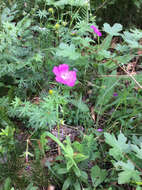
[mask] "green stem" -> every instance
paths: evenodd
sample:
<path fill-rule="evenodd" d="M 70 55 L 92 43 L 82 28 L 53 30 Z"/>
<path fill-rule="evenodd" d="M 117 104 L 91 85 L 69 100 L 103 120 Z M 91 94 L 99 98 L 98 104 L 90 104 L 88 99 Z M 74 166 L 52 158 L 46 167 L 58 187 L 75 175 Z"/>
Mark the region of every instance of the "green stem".
<path fill-rule="evenodd" d="M 59 115 L 59 104 L 56 105 L 57 121 L 57 125 L 58 135 L 58 139 L 60 139 L 60 128 Z"/>

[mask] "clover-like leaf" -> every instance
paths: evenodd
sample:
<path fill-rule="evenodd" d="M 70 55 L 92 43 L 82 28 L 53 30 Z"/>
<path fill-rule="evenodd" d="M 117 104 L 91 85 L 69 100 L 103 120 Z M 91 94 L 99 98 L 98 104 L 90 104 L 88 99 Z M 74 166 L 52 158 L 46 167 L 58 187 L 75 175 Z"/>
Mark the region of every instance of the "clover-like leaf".
<path fill-rule="evenodd" d="M 57 49 L 56 55 L 60 57 L 60 56 L 71 59 L 71 60 L 75 60 L 79 58 L 80 58 L 80 53 L 76 52 L 76 50 L 74 44 L 68 45 L 64 43 L 62 43 L 58 46 L 60 47 Z"/>
<path fill-rule="evenodd" d="M 103 169 L 100 169 L 96 164 L 95 166 L 91 168 L 91 176 L 94 187 L 96 187 L 104 181 L 107 175 L 107 171 Z"/>
<path fill-rule="evenodd" d="M 121 24 L 116 23 L 111 27 L 108 23 L 104 23 L 103 27 L 104 25 L 103 29 L 104 31 L 112 36 L 117 36 L 122 35 L 118 32 L 122 31 L 123 28 Z"/>
<path fill-rule="evenodd" d="M 136 153 L 136 157 L 140 158 L 141 160 L 142 158 L 142 142 L 139 146 L 135 145 L 132 144 L 131 146 L 133 151 Z"/>
<path fill-rule="evenodd" d="M 109 154 L 114 157 L 114 158 L 120 160 L 118 159 L 123 158 L 123 153 L 126 153 L 130 151 L 130 145 L 126 143 L 127 139 L 121 132 L 118 136 L 118 139 L 116 139 L 116 138 L 112 133 L 112 135 L 108 133 L 106 133 L 104 134 L 106 143 L 113 147 L 113 148 L 110 149 Z"/>
<path fill-rule="evenodd" d="M 141 180 L 139 174 L 140 176 L 140 171 L 139 173 L 136 169 L 135 171 L 135 168 L 132 162 L 128 160 L 127 163 L 120 161 L 118 161 L 118 162 L 114 164 L 116 168 L 121 168 L 119 169 L 124 170 L 118 174 L 119 178 L 118 176 L 118 183 L 121 184 L 129 183 L 131 181 L 129 180 L 139 181 Z"/>
<path fill-rule="evenodd" d="M 129 44 L 128 45 L 132 48 L 140 48 L 141 46 L 138 41 L 141 37 L 141 35 L 136 33 L 134 30 L 135 33 L 131 33 L 127 31 L 125 32 L 124 32 L 122 36 L 125 42 Z"/>

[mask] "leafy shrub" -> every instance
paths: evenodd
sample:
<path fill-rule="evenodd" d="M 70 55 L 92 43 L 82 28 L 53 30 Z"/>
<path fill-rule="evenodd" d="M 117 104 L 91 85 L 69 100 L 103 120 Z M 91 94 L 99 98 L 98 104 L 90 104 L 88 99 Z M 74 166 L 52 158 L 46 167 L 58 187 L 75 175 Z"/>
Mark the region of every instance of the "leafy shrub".
<path fill-rule="evenodd" d="M 1 188 L 18 189 L 42 189 L 48 188 L 50 183 L 59 188 L 74 190 L 84 189 L 88 190 L 97 189 L 126 189 L 133 188 L 140 189 L 141 181 L 141 103 L 142 95 L 141 91 L 142 87 L 141 67 L 142 31 L 133 27 L 126 30 L 124 27 L 128 17 L 122 23 L 121 20 L 128 11 L 120 15 L 115 9 L 116 5 L 119 12 L 125 5 L 129 8 L 135 4 L 139 12 L 141 5 L 140 1 L 119 2 L 115 0 L 111 1 L 99 1 L 91 2 L 91 8 L 88 1 L 62 0 L 57 1 L 53 0 L 23 1 L 17 0 L 3 2 L 0 6 L 1 15 L 0 22 L 0 119 L 0 172 L 0 182 L 4 186 Z M 84 128 L 72 142 L 71 134 L 62 141 L 59 136 L 62 131 L 62 126 L 73 128 L 77 130 Z M 71 88 L 68 82 L 64 83 L 66 76 L 70 72 L 75 73 L 77 77 L 76 76 Z M 59 65 L 65 65 L 70 67 L 70 71 L 62 73 L 53 72 L 53 68 L 59 69 Z M 103 16 L 101 11 L 116 19 L 107 23 Z M 95 4 L 97 18 L 91 15 L 93 3 Z M 53 132 L 58 135 L 56 137 L 50 132 Z M 96 23 L 102 23 L 98 27 Z M 59 74 L 63 81 L 59 80 Z M 110 7 L 113 11 L 108 11 Z M 139 19 L 137 23 L 139 26 Z"/>

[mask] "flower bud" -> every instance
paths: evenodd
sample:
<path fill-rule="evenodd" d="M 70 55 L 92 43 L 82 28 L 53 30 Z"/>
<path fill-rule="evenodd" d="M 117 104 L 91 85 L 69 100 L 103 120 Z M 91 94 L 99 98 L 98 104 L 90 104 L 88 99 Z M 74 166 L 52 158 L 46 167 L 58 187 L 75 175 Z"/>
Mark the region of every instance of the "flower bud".
<path fill-rule="evenodd" d="M 50 96 L 51 95 L 53 94 L 53 90 L 50 89 L 49 92 Z"/>
<path fill-rule="evenodd" d="M 54 26 L 57 31 L 60 27 L 60 24 L 56 23 L 55 26 Z"/>
<path fill-rule="evenodd" d="M 54 12 L 53 8 L 49 8 L 48 11 L 48 12 L 53 14 Z"/>

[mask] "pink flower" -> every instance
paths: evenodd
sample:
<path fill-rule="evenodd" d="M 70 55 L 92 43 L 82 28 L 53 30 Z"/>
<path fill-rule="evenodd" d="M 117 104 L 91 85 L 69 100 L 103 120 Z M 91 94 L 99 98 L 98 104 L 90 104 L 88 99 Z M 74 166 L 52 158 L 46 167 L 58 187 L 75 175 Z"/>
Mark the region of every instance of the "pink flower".
<path fill-rule="evenodd" d="M 69 71 L 69 66 L 66 64 L 61 64 L 58 66 L 54 66 L 53 71 L 53 72 L 56 76 L 56 78 L 55 78 L 57 82 L 64 84 L 71 87 L 75 85 L 76 77 L 76 71 Z"/>
<path fill-rule="evenodd" d="M 102 132 L 104 130 L 100 128 L 96 130 L 99 132 Z"/>
<path fill-rule="evenodd" d="M 117 96 L 119 95 L 115 92 L 114 91 L 113 96 L 117 97 L 115 96 Z"/>
<path fill-rule="evenodd" d="M 91 27 L 98 36 L 102 36 L 102 33 L 98 30 L 100 29 L 98 29 L 93 25 L 91 25 Z"/>

